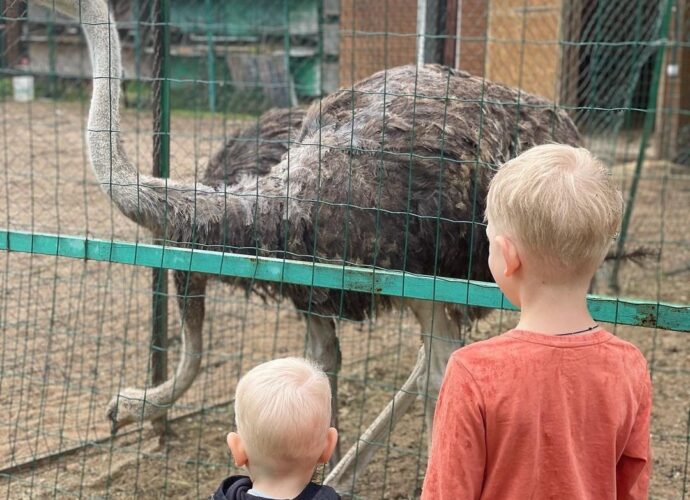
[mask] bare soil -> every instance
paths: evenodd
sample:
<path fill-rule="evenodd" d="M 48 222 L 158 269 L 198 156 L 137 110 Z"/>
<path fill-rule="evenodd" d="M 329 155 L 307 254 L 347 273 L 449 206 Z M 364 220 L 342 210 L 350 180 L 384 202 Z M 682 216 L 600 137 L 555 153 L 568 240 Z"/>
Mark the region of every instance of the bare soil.
<path fill-rule="evenodd" d="M 258 362 L 278 356 L 303 353 L 305 329 L 290 303 L 271 303 L 215 283 L 208 290 L 203 370 L 189 391 L 170 413 L 169 437 L 161 442 L 149 424 L 111 436 L 104 414 L 105 404 L 121 387 L 142 386 L 149 378 L 150 275 L 149 269 L 39 255 L 0 253 L 0 494 L 10 498 L 56 497 L 193 498 L 209 496 L 223 477 L 234 472 L 223 438 L 233 426 L 231 399 L 239 375 Z M 125 219 L 114 209 L 95 181 L 85 158 L 83 143 L 86 104 L 45 102 L 22 104 L 0 102 L 0 228 L 149 242 L 151 236 Z M 690 248 L 689 243 L 690 169 L 651 159 L 646 163 L 631 225 L 630 243 L 661 252 L 642 266 L 625 265 L 621 277 L 622 296 L 690 304 Z M 413 363 L 420 340 L 414 321 L 407 313 L 393 312 L 361 324 L 342 322 L 339 330 L 344 358 L 339 395 L 342 448 L 346 450 L 403 383 Z M 688 429 L 690 425 L 690 333 L 606 324 L 616 334 L 635 343 L 648 358 L 654 381 L 653 447 L 655 451 L 652 498 L 677 499 L 688 493 Z M 422 397 L 384 443 L 372 464 L 353 487 L 359 498 L 405 499 L 417 497 L 426 465 L 426 441 L 422 415 L 425 402 Z M 175 177 L 193 177 L 234 124 L 228 119 L 188 114 L 172 117 L 172 171 Z M 150 169 L 151 145 L 150 114 L 126 112 L 122 123 L 126 148 L 144 172 Z M 475 325 L 469 336 L 474 341 L 497 335 L 515 323 L 515 314 L 497 311 Z M 181 335 L 177 305 L 170 299 L 170 370 L 174 368 Z M 629 186 L 633 163 L 616 163 L 613 173 Z"/>

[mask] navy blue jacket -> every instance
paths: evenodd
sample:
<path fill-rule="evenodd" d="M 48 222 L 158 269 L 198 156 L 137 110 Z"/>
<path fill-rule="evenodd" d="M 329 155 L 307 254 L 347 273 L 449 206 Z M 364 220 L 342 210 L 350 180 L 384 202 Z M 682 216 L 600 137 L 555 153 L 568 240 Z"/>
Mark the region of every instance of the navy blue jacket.
<path fill-rule="evenodd" d="M 260 497 L 247 493 L 252 487 L 251 479 L 247 476 L 238 475 L 226 478 L 221 484 L 213 496 L 211 500 L 265 500 L 265 497 Z M 292 500 L 340 500 L 341 498 L 332 487 L 310 482 L 300 494 Z"/>

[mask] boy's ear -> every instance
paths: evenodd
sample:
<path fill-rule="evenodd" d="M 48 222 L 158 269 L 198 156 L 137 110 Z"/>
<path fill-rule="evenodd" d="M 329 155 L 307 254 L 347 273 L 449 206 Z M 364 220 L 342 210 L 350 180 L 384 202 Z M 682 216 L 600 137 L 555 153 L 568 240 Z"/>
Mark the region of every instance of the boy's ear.
<path fill-rule="evenodd" d="M 322 454 L 320 455 L 317 463 L 326 463 L 330 458 L 336 446 L 338 438 L 338 431 L 334 427 L 330 427 L 327 433 L 325 445 Z"/>
<path fill-rule="evenodd" d="M 241 467 L 247 465 L 248 459 L 245 447 L 240 435 L 235 432 L 230 432 L 227 436 L 227 443 L 235 462 L 236 467 Z"/>
<path fill-rule="evenodd" d="M 511 277 L 521 266 L 521 261 L 517 247 L 510 239 L 502 235 L 496 235 L 495 240 L 500 250 L 504 263 L 504 277 Z"/>

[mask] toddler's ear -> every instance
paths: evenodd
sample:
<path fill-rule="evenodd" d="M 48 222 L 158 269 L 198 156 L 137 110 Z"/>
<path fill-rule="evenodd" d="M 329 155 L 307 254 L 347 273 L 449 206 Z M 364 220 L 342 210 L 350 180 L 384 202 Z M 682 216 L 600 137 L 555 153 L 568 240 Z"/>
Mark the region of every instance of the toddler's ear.
<path fill-rule="evenodd" d="M 338 438 L 338 431 L 334 427 L 330 427 L 327 433 L 326 440 L 322 454 L 319 456 L 318 463 L 324 463 L 328 462 L 336 446 Z"/>
<path fill-rule="evenodd" d="M 230 432 L 227 436 L 227 443 L 235 462 L 235 466 L 240 467 L 245 466 L 248 462 L 248 458 L 246 452 L 244 444 L 239 434 L 235 432 Z"/>
<path fill-rule="evenodd" d="M 502 235 L 497 235 L 495 240 L 501 252 L 504 263 L 504 276 L 509 277 L 515 273 L 521 266 L 521 259 L 517 247 L 514 242 L 507 237 Z"/>

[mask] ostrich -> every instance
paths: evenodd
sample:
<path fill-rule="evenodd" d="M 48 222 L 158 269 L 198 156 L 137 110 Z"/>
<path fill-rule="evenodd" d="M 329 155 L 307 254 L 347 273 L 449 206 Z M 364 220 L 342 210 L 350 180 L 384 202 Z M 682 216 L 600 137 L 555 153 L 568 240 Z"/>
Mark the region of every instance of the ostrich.
<path fill-rule="evenodd" d="M 38 0 L 81 22 L 90 50 L 94 81 L 86 141 L 91 162 L 102 188 L 124 215 L 175 245 L 292 258 L 308 261 L 375 266 L 466 279 L 491 280 L 486 260 L 488 245 L 483 228 L 474 223 L 483 215 L 487 186 L 495 166 L 533 145 L 553 141 L 576 145 L 578 131 L 566 113 L 541 98 L 437 65 L 398 67 L 377 73 L 312 105 L 304 117 L 301 129 L 285 155 L 264 175 L 236 175 L 230 184 L 218 164 L 231 160 L 232 152 L 212 163 L 201 183 L 157 179 L 140 173 L 128 158 L 118 137 L 121 63 L 118 35 L 104 0 Z M 174 376 L 159 386 L 146 389 L 125 388 L 110 401 L 107 411 L 114 430 L 133 422 L 158 418 L 190 387 L 200 367 L 205 287 L 210 275 L 175 271 L 174 278 L 184 322 L 181 356 Z M 307 352 L 329 373 L 337 410 L 337 373 L 341 362 L 335 323 L 338 318 L 364 320 L 384 308 L 402 304 L 398 300 L 362 293 L 255 282 L 264 293 L 287 296 L 300 310 L 307 310 Z M 424 340 L 415 368 L 402 389 L 375 423 L 377 430 L 388 415 L 398 415 L 410 403 L 410 387 L 416 383 L 433 397 L 437 394 L 448 357 L 460 342 L 460 318 L 481 315 L 482 311 L 415 300 L 405 302 L 419 321 Z M 332 480 L 337 483 L 349 473 L 351 461 Z M 358 459 L 358 468 L 367 461 Z"/>
<path fill-rule="evenodd" d="M 271 109 L 263 113 L 256 123 L 241 128 L 230 134 L 230 138 L 210 159 L 202 177 L 201 182 L 206 185 L 219 188 L 224 184 L 230 185 L 236 184 L 244 177 L 254 178 L 267 175 L 273 166 L 279 163 L 283 155 L 287 150 L 290 142 L 294 141 L 301 127 L 306 111 L 305 107 L 295 107 L 287 109 Z"/>

